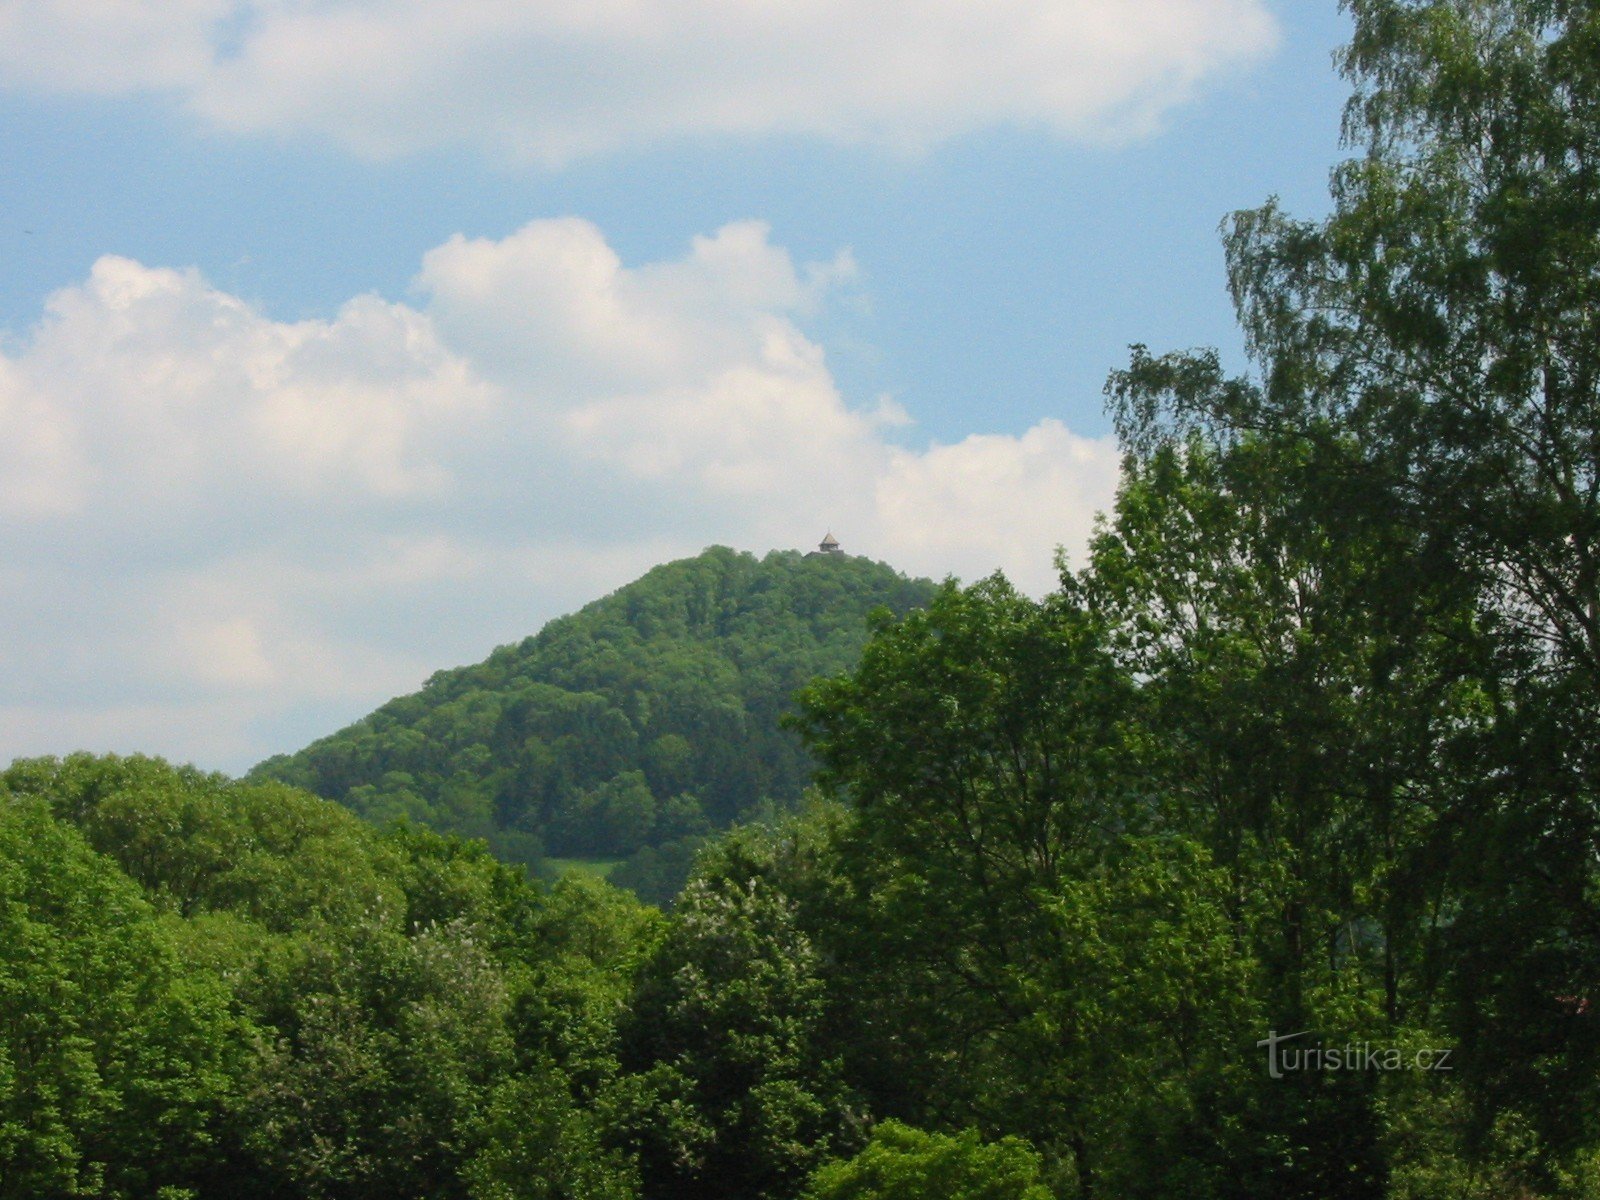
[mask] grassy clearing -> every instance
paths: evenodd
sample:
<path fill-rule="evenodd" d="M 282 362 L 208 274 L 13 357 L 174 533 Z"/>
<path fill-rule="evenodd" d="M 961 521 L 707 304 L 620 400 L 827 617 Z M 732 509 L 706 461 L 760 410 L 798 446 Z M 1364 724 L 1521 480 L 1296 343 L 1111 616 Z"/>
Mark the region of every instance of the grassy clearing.
<path fill-rule="evenodd" d="M 567 874 L 579 874 L 604 879 L 624 860 L 617 859 L 564 858 L 546 857 L 543 861 L 543 873 L 556 877 Z"/>

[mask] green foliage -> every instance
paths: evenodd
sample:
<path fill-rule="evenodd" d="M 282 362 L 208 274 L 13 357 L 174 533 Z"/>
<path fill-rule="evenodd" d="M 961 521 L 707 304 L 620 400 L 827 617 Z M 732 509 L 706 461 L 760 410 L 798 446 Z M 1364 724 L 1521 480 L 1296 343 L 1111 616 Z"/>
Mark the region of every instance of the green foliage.
<path fill-rule="evenodd" d="M 46 797 L 58 816 L 76 826 L 93 847 L 114 859 L 160 908 L 188 917 L 209 909 L 238 912 L 280 933 L 313 921 L 349 926 L 373 910 L 394 909 L 399 901 L 374 850 L 377 835 L 363 822 L 304 793 L 272 783 L 248 784 L 147 758 L 96 757 L 79 754 L 64 760 L 21 760 L 4 773 L 4 783 L 14 794 Z"/>
<path fill-rule="evenodd" d="M 331 803 L 275 783 L 244 784 L 151 760 L 79 757 L 19 762 L 0 777 L 0 1196 L 462 1197 L 477 1194 L 629 1196 L 634 1169 L 624 1153 L 600 1145 L 591 1106 L 617 1074 L 616 1022 L 659 915 L 603 885 L 559 885 L 547 894 L 476 846 L 403 824 L 382 834 Z M 561 1153 L 540 1158 L 537 1130 L 552 1131 Z M 504 1191 L 508 1170 L 523 1191 Z"/>
<path fill-rule="evenodd" d="M 0 776 L 0 1195 L 826 1200 L 955 1197 L 1282 1200 L 1590 1199 L 1600 1193 L 1600 352 L 1593 333 L 1600 263 L 1600 17 L 1575 0 L 1352 0 L 1349 129 L 1362 155 L 1338 170 L 1328 219 L 1296 223 L 1272 205 L 1229 222 L 1230 279 L 1254 369 L 1229 379 L 1213 353 L 1134 356 L 1107 386 L 1127 456 L 1120 491 L 1082 570 L 1036 601 L 997 578 L 933 590 L 861 560 L 709 551 L 645 579 L 241 782 L 136 757 L 22 761 Z M 1266 1069 L 1269 1030 L 1314 1044 L 1450 1057 L 1451 1070 Z M 594 878 L 567 873 L 547 889 L 433 826 L 483 837 L 504 858 L 627 856 L 613 876 L 658 903 L 689 883 L 668 915 Z M 388 827 L 378 829 L 290 784 L 307 784 Z M 801 797 L 813 754 L 821 796 Z"/>
<path fill-rule="evenodd" d="M 666 907 L 674 901 L 690 877 L 697 855 L 710 839 L 703 836 L 689 836 L 669 840 L 658 845 L 644 847 L 619 867 L 609 878 L 616 886 L 629 889 L 644 902 Z"/>
<path fill-rule="evenodd" d="M 713 860 L 691 881 L 675 907 L 656 952 L 646 964 L 624 1028 L 625 1063 L 632 1069 L 632 1130 L 646 1170 L 647 1197 L 791 1197 L 853 1118 L 839 1063 L 823 1056 L 822 1028 L 826 1015 L 825 983 L 819 950 L 799 924 L 796 901 L 768 883 Z"/>
<path fill-rule="evenodd" d="M 880 630 L 853 676 L 820 683 L 802 699 L 828 787 L 853 802 L 858 819 L 840 833 L 845 883 L 833 889 L 849 916 L 835 940 L 850 1022 L 872 1033 L 877 1053 L 856 1060 L 857 1081 L 882 1109 L 921 1121 L 962 1119 L 1019 1132 L 1070 1164 L 1081 1187 L 1100 1179 L 1118 1195 L 1154 1194 L 1196 1181 L 1167 1178 L 1190 1143 L 1226 1137 L 1212 1122 L 1217 1087 L 1237 1081 L 1239 1048 L 1258 1017 L 1253 965 L 1238 946 L 1230 880 L 1197 842 L 1159 829 L 1160 812 L 1140 762 L 1149 742 L 1135 724 L 1143 703 L 1111 657 L 1095 618 L 1063 596 L 1038 605 L 994 579 L 965 590 L 945 588 L 927 610 Z M 1138 1138 L 1140 1155 L 1123 1151 Z"/>
<path fill-rule="evenodd" d="M 1347 921 L 1348 959 L 1363 957 L 1388 1024 L 1427 1024 L 1460 1047 L 1459 1078 L 1470 1100 L 1451 1154 L 1505 1162 L 1499 1130 L 1525 1127 L 1531 1152 L 1506 1189 L 1539 1192 L 1560 1188 L 1567 1158 L 1600 1141 L 1595 1023 L 1574 1017 L 1600 984 L 1599 760 L 1600 722 L 1600 352 L 1592 335 L 1600 250 L 1594 147 L 1599 130 L 1600 28 L 1591 5 L 1547 0 L 1351 0 L 1356 31 L 1341 61 L 1355 89 L 1345 124 L 1362 152 L 1334 175 L 1334 212 L 1322 222 L 1295 222 L 1273 205 L 1234 216 L 1227 229 L 1230 281 L 1257 370 L 1252 379 L 1225 380 L 1211 356 L 1142 354 L 1110 385 L 1122 433 L 1141 458 L 1197 440 L 1220 462 L 1251 455 L 1308 465 L 1264 476 L 1255 494 L 1273 491 L 1323 539 L 1296 551 L 1320 591 L 1293 657 L 1320 694 L 1252 685 L 1245 698 L 1321 717 L 1295 748 L 1314 750 L 1302 793 L 1274 822 L 1275 841 L 1297 845 L 1304 867 L 1283 874 L 1291 935 Z M 1282 938 L 1282 953 L 1306 962 L 1315 943 Z M 1291 839 L 1283 817 L 1313 816 Z"/>
<path fill-rule="evenodd" d="M 1040 1158 L 1019 1138 L 1006 1138 L 994 1144 L 981 1141 L 975 1129 L 952 1136 L 925 1132 L 891 1120 L 877 1127 L 868 1145 L 851 1160 L 825 1165 L 816 1172 L 805 1195 L 807 1200 L 1051 1200 L 1051 1191 L 1042 1183 Z"/>
<path fill-rule="evenodd" d="M 491 1100 L 479 1132 L 483 1147 L 465 1170 L 472 1200 L 629 1200 L 638 1195 L 638 1170 L 626 1156 L 605 1146 L 597 1115 L 576 1104 L 565 1075 L 544 1063 L 503 1081 Z"/>
<path fill-rule="evenodd" d="M 860 812 L 842 847 L 858 924 L 855 991 L 904 1017 L 894 1035 L 860 1020 L 891 1065 L 862 1079 L 878 1107 L 926 1121 L 961 1119 L 1030 1136 L 1077 1194 L 1324 1196 L 1582 1193 L 1599 1136 L 1592 998 L 1600 984 L 1600 759 L 1600 559 L 1600 356 L 1592 335 L 1600 223 L 1594 219 L 1600 25 L 1588 5 L 1505 0 L 1352 0 L 1349 131 L 1365 153 L 1336 173 L 1331 217 L 1295 223 L 1271 205 L 1229 223 L 1230 280 L 1257 371 L 1230 380 L 1212 353 L 1135 356 L 1107 387 L 1128 456 L 1119 497 L 1084 570 L 1039 606 L 995 582 L 941 595 L 927 612 L 881 630 L 854 674 L 810 689 L 804 713 L 830 789 Z M 1252 1029 L 1306 1030 L 1326 1042 L 1451 1048 L 1451 1075 L 1310 1073 L 1270 1083 L 1245 1071 Z M 1175 996 L 1209 998 L 1186 1015 Z"/>
<path fill-rule="evenodd" d="M 473 666 L 437 674 L 417 694 L 393 700 L 360 722 L 301 751 L 260 764 L 253 777 L 280 779 L 338 801 L 377 822 L 402 818 L 487 841 L 503 858 L 534 864 L 543 853 L 572 857 L 625 857 L 647 849 L 661 851 L 631 876 L 656 898 L 677 882 L 693 840 L 744 817 L 763 801 L 792 805 L 808 781 L 811 764 L 797 737 L 779 726 L 794 691 L 814 677 L 848 668 L 867 636 L 866 614 L 882 606 L 900 614 L 926 601 L 932 587 L 862 558 L 775 552 L 761 559 L 715 547 L 697 557 L 656 568 L 640 580 Z"/>
<path fill-rule="evenodd" d="M 241 1029 L 228 1013 L 223 992 L 216 979 L 185 974 L 172 927 L 141 896 L 138 887 L 37 802 L 0 791 L 0 1196 L 148 1195 L 163 1187 L 179 1189 L 201 1181 L 230 1097 L 230 1075 L 242 1054 Z"/>

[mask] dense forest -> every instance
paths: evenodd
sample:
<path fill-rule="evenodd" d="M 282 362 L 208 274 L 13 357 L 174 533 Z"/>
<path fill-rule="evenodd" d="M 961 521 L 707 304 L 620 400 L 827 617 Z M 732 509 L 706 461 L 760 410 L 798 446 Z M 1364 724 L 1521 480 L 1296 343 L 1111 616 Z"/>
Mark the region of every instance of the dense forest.
<path fill-rule="evenodd" d="M 400 818 L 487 842 L 499 858 L 538 867 L 546 856 L 622 863 L 612 876 L 651 900 L 668 901 L 684 881 L 694 852 L 710 834 L 763 810 L 791 810 L 809 781 L 815 765 L 796 734 L 782 724 L 797 689 L 812 678 L 844 670 L 855 662 L 868 635 L 867 616 L 880 607 L 898 616 L 929 600 L 934 587 L 864 558 L 840 553 L 772 552 L 762 559 L 716 546 L 691 559 L 665 564 L 616 592 L 469 667 L 438 672 L 419 693 L 395 699 L 347 729 L 256 767 L 252 777 L 286 781 L 341 803 L 378 824 Z"/>
<path fill-rule="evenodd" d="M 0 777 L 0 1196 L 760 1200 L 1484 1200 L 1600 1198 L 1600 24 L 1600 11 L 1570 0 L 1351 0 L 1347 133 L 1356 155 L 1335 174 L 1331 215 L 1300 222 L 1270 203 L 1225 223 L 1228 276 L 1252 366 L 1235 378 L 1212 353 L 1134 354 L 1106 389 L 1126 455 L 1120 491 L 1081 564 L 1038 600 L 995 578 L 921 595 L 903 580 L 852 660 L 741 716 L 751 739 L 796 733 L 817 765 L 815 792 L 707 841 L 669 911 L 595 880 L 538 881 L 457 832 L 498 834 L 502 796 L 539 815 L 521 830 L 556 847 L 594 851 L 561 808 L 637 770 L 659 815 L 679 790 L 652 774 L 652 747 L 674 735 L 706 755 L 711 744 L 552 664 L 591 658 L 588 629 L 614 629 L 618 677 L 655 662 L 619 597 L 404 702 L 273 772 L 326 790 L 373 820 L 279 780 L 233 781 L 142 759 L 23 760 Z M 558 742 L 560 716 L 459 715 L 474 740 L 431 749 L 427 712 L 498 690 L 531 658 L 553 673 L 518 685 L 532 715 L 585 705 L 628 718 L 627 751 L 547 794 L 538 763 L 575 763 L 585 738 L 473 773 L 456 752 Z M 728 822 L 805 760 L 765 740 L 732 790 L 695 796 L 708 821 Z M 666 570 L 757 578 L 756 563 L 716 553 Z M 690 614 L 674 600 L 659 620 L 718 629 L 721 607 Z M 784 620 L 815 561 L 779 558 L 792 580 Z"/>

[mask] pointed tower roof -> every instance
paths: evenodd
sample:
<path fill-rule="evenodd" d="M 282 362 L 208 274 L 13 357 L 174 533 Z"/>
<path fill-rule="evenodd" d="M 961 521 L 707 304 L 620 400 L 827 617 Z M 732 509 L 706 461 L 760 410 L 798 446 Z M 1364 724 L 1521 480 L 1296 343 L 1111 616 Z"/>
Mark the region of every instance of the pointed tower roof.
<path fill-rule="evenodd" d="M 829 531 L 819 545 L 819 549 L 824 552 L 830 552 L 838 550 L 840 544 Z"/>

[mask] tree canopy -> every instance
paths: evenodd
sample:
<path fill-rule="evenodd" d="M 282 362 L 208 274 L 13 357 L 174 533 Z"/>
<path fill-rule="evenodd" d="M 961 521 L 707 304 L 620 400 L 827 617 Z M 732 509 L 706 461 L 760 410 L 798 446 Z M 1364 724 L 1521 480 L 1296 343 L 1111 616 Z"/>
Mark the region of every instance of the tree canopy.
<path fill-rule="evenodd" d="M 1335 172 L 1330 216 L 1297 222 L 1271 203 L 1226 222 L 1230 279 L 1252 362 L 1232 378 L 1212 352 L 1134 353 L 1107 388 L 1126 454 L 1119 492 L 1079 567 L 1046 597 L 1023 596 L 1002 577 L 932 588 L 860 560 L 714 552 L 674 565 L 242 782 L 137 757 L 20 761 L 0 776 L 0 1197 L 332 1197 L 1125 1200 L 1594 1200 L 1600 1189 L 1600 354 L 1593 337 L 1600 272 L 1600 12 L 1571 0 L 1349 0 L 1352 160 Z M 633 870 L 688 873 L 678 905 L 664 913 L 599 880 L 534 883 L 517 864 L 545 850 L 635 856 Z"/>
<path fill-rule="evenodd" d="M 298 752 L 261 763 L 252 776 L 279 779 L 328 797 L 375 821 L 403 818 L 470 837 L 484 837 L 502 858 L 535 864 L 545 855 L 615 860 L 638 856 L 623 875 L 654 900 L 669 897 L 682 882 L 692 851 L 709 833 L 755 812 L 762 805 L 793 806 L 809 779 L 812 763 L 797 737 L 779 725 L 795 691 L 810 679 L 850 667 L 868 635 L 867 614 L 880 607 L 899 615 L 926 601 L 933 587 L 861 557 L 774 552 L 762 558 L 714 547 L 697 557 L 670 563 L 474 666 L 439 672 L 416 694 L 393 700 L 359 722 Z"/>

